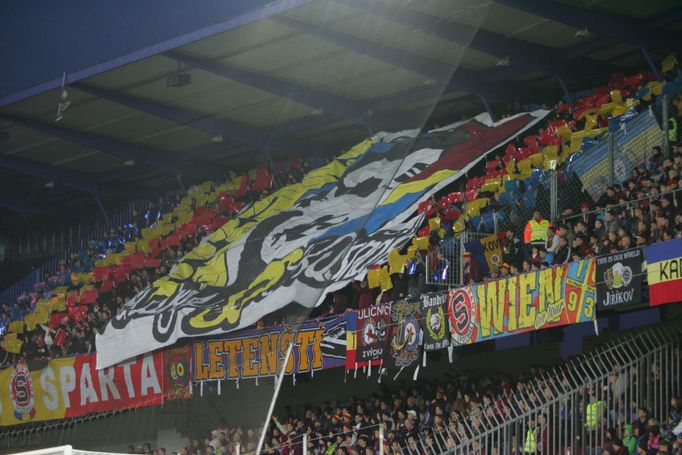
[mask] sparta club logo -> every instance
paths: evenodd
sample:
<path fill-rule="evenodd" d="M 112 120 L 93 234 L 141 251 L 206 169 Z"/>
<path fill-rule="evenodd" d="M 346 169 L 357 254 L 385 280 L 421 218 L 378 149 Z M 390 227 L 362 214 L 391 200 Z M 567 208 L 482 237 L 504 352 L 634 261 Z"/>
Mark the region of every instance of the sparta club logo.
<path fill-rule="evenodd" d="M 469 287 L 465 287 L 450 292 L 448 300 L 448 316 L 450 324 L 453 343 L 460 345 L 470 343 L 472 340 L 475 328 L 476 328 L 477 312 L 474 295 Z"/>
<path fill-rule="evenodd" d="M 17 364 L 11 375 L 9 385 L 9 392 L 12 402 L 14 410 L 14 414 L 17 420 L 28 420 L 32 419 L 36 411 L 34 407 L 34 390 L 29 370 L 27 366 L 23 364 Z"/>

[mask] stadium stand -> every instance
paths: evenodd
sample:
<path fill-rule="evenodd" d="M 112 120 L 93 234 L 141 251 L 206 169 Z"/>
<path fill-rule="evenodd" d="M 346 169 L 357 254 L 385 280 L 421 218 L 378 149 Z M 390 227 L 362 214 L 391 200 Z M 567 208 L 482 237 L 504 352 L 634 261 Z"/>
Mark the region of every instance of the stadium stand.
<path fill-rule="evenodd" d="M 110 231 L 108 236 L 88 242 L 88 248 L 69 255 L 69 259 L 60 262 L 58 270 L 43 281 L 34 284 L 34 291 L 22 293 L 16 301 L 4 305 L 0 323 L 3 336 L 4 364 L 16 362 L 20 359 L 42 359 L 94 352 L 94 334 L 129 300 L 157 278 L 167 274 L 175 260 L 198 245 L 202 238 L 224 224 L 232 216 L 276 188 L 279 182 L 296 183 L 307 170 L 307 163 L 297 157 L 287 163 L 279 162 L 276 178 L 265 169 L 259 168 L 249 173 L 233 176 L 231 180 L 223 183 L 207 181 L 190 188 L 187 195 L 170 204 L 161 196 L 158 202 L 144 212 L 135 212 L 131 223 Z"/>
<path fill-rule="evenodd" d="M 134 223 L 103 239 L 91 242 L 88 248 L 61 265 L 56 274 L 35 285 L 35 292 L 22 294 L 5 312 L 2 322 L 8 329 L 2 343 L 7 361 L 12 364 L 20 358 L 50 358 L 94 351 L 94 335 L 128 300 L 169 271 L 175 260 L 199 245 L 202 238 L 221 226 L 247 204 L 271 193 L 275 181 L 298 182 L 307 170 L 307 163 L 297 158 L 282 164 L 276 179 L 262 167 L 223 183 L 205 182 L 192 188 L 175 206 L 162 198 L 144 214 L 140 213 Z M 630 77 L 614 76 L 610 84 L 596 89 L 597 95 L 583 97 L 573 105 L 559 104 L 555 115 L 537 135 L 528 135 L 519 141 L 523 146 L 507 145 L 503 157 L 493 156 L 485 162 L 484 173 L 467 179 L 465 192 L 450 192 L 440 199 L 424 201 L 419 207 L 428 220 L 412 241 L 412 245 L 428 245 L 419 252 L 424 259 L 399 262 L 397 268 L 372 269 L 365 282 L 355 284 L 357 304 L 349 308 L 362 308 L 378 300 L 373 290 L 388 282 L 388 289 L 380 289 L 382 302 L 411 295 L 409 281 L 413 279 L 412 289 L 419 294 L 436 290 L 425 263 L 430 262 L 432 276 L 438 252 L 447 250 L 454 236 L 464 231 L 495 231 L 485 220 L 504 219 L 511 205 L 526 213 L 538 207 L 520 204 L 542 188 L 546 171 L 556 168 L 563 171 L 586 137 L 599 139 L 604 133 L 606 116 L 615 119 L 624 114 L 634 115 L 634 109 L 644 112 L 663 88 L 650 74 L 642 73 Z M 664 160 L 659 147 L 646 157 L 646 165 L 636 168 L 637 176 L 623 182 L 626 192 L 618 185 L 605 189 L 595 205 L 590 205 L 586 196 L 581 201 L 582 220 L 564 213 L 565 222 L 542 234 L 541 245 L 534 248 L 514 246 L 522 231 L 522 224 L 500 223 L 509 228 L 500 265 L 481 275 L 482 266 L 472 259 L 471 274 L 463 283 L 478 282 L 626 249 L 676 237 L 681 228 L 677 187 L 682 165 L 682 155 L 674 144 L 672 156 Z M 350 307 L 347 303 L 337 302 L 330 307 L 331 313 L 341 313 Z M 377 271 L 390 274 L 390 280 L 367 282 Z M 603 112 L 594 119 L 586 120 L 587 110 Z M 606 208 L 619 205 L 614 214 Z M 635 216 L 635 199 L 640 203 Z M 509 218 L 524 219 L 521 214 Z M 347 296 L 335 298 L 348 301 Z"/>
<path fill-rule="evenodd" d="M 187 430 L 169 446 L 129 440 L 128 452 L 149 455 L 226 455 L 257 454 L 301 455 L 554 454 L 682 454 L 682 394 L 680 360 L 682 325 L 677 307 L 682 295 L 682 140 L 676 128 L 682 120 L 682 73 L 672 55 L 659 70 L 612 74 L 608 83 L 556 104 L 552 109 L 522 109 L 496 122 L 491 112 L 443 127 L 377 133 L 327 161 L 291 156 L 220 180 L 207 180 L 152 203 L 139 204 L 98 238 L 87 238 L 87 248 L 63 251 L 60 263 L 46 263 L 44 276 L 0 309 L 0 360 L 10 400 L 0 400 L 0 437 L 43 431 L 43 419 L 63 428 L 114 415 L 135 417 L 137 411 L 160 407 L 176 425 L 181 407 L 186 406 Z M 409 216 L 391 227 L 408 241 L 368 244 L 372 253 L 361 254 L 363 280 L 347 280 L 320 298 L 313 310 L 293 298 L 257 319 L 243 316 L 278 287 L 300 289 L 291 284 L 333 275 L 325 261 L 333 245 L 322 242 L 306 258 L 268 256 L 267 248 L 290 240 L 277 224 L 297 219 L 287 209 L 315 206 L 331 191 L 368 198 L 376 188 L 353 187 L 353 172 L 382 154 L 396 156 L 403 152 L 391 180 L 376 179 L 383 193 L 353 228 L 364 233 L 385 200 L 400 200 L 416 174 L 423 197 L 409 202 Z M 453 365 L 453 355 L 475 356 L 506 343 L 560 345 L 569 327 L 581 331 L 579 355 L 567 357 L 553 351 L 542 367 L 523 357 L 514 371 Z M 312 395 L 292 406 L 275 406 L 286 375 L 306 386 L 318 371 L 343 367 L 343 384 L 361 374 L 377 384 L 353 397 L 340 393 L 331 401 Z M 227 421 L 220 412 L 222 388 L 272 378 L 275 390 L 266 415 L 250 416 L 235 400 Z M 240 292 L 207 304 L 211 289 L 224 287 L 243 263 L 263 268 Z M 152 332 L 156 344 L 101 357 L 103 343 L 110 354 L 122 338 L 137 330 Z M 349 229 L 335 218 L 334 207 L 324 207 L 320 222 L 304 216 L 296 231 Z M 462 137 L 479 144 L 480 153 L 465 166 L 448 161 Z M 628 313 L 659 324 L 638 329 L 620 328 Z M 301 20 L 282 15 L 276 22 L 319 35 Z M 521 134 L 497 142 L 485 133 L 498 127 Z M 276 242 L 246 236 L 259 227 L 273 231 Z M 238 265 L 218 253 L 243 247 Z M 387 190 L 401 170 L 405 173 L 398 196 Z M 446 368 L 440 374 L 424 375 L 428 360 Z M 286 268 L 296 269 L 303 276 L 277 282 Z M 254 244 L 267 252 L 261 258 L 248 258 Z M 181 64 L 167 84 L 182 84 Z M 195 327 L 177 315 L 190 308 Z M 178 59 L 208 65 L 180 52 Z M 219 330 L 199 330 L 219 321 Z M 191 411 L 195 397 L 204 409 Z M 433 161 L 419 159 L 435 150 Z M 222 417 L 217 426 L 207 414 Z M 145 316 L 154 324 L 136 323 Z M 13 289 L 26 288 L 27 279 Z"/>
<path fill-rule="evenodd" d="M 3 341 L 6 352 L 28 358 L 45 358 L 93 351 L 94 331 L 108 321 L 126 301 L 168 271 L 174 260 L 198 245 L 202 238 L 226 222 L 229 216 L 238 213 L 248 201 L 253 202 L 272 190 L 274 178 L 265 169 L 260 168 L 221 184 L 206 182 L 193 188 L 174 206 L 160 198 L 158 203 L 132 224 L 106 238 L 91 242 L 88 250 L 72 256 L 72 260 L 61 264 L 56 274 L 35 285 L 35 292 L 23 294 L 3 317 L 9 330 Z M 465 230 L 491 230 L 485 224 L 486 215 L 503 218 L 504 208 L 512 202 L 524 201 L 542 185 L 542 173 L 568 161 L 583 143 L 574 138 L 603 136 L 606 114 L 613 118 L 637 108 L 643 112 L 661 90 L 660 84 L 652 80 L 652 75 L 643 73 L 627 78 L 615 75 L 610 85 L 596 88 L 597 95 L 583 97 L 574 105 L 559 104 L 555 118 L 537 135 L 524 136 L 521 148 L 510 143 L 502 157 L 492 157 L 485 163 L 485 174 L 467 179 L 465 192 L 451 192 L 438 200 L 426 200 L 419 206 L 429 219 L 412 242 L 414 246 L 426 238 L 428 247 L 420 251 L 427 261 L 433 261 L 440 247 Z M 512 226 L 503 245 L 504 261 L 484 275 L 477 274 L 481 264 L 471 267 L 472 274 L 466 282 L 476 282 L 581 259 L 598 254 L 618 251 L 676 237 L 680 231 L 679 195 L 676 191 L 682 166 L 682 151 L 675 143 L 672 156 L 665 159 L 657 146 L 624 184 L 605 188 L 595 206 L 583 199 L 580 218 L 564 212 L 565 223 L 544 231 L 539 247 L 518 246 L 522 225 Z M 406 296 L 411 274 L 391 269 L 390 289 L 383 290 L 382 301 Z M 295 184 L 306 170 L 300 159 L 293 159 L 287 176 L 283 165 L 277 180 Z M 402 267 L 419 274 L 416 287 L 421 294 L 434 289 L 427 284 L 425 264 L 403 263 Z M 355 285 L 360 309 L 376 301 L 367 282 Z M 585 112 L 603 110 L 601 115 L 588 121 Z M 344 304 L 337 304 L 333 311 L 344 312 Z M 438 217 L 435 229 L 431 229 L 434 215 Z M 521 207 L 528 213 L 534 206 Z"/>
<path fill-rule="evenodd" d="M 307 444 L 308 453 L 377 454 L 382 440 L 384 453 L 422 454 L 435 453 L 581 453 L 585 450 L 595 453 L 678 453 L 682 446 L 680 397 L 676 393 L 679 368 L 679 321 L 654 330 L 643 330 L 618 338 L 588 354 L 552 368 L 532 368 L 526 372 L 513 375 L 501 373 L 478 375 L 472 372 L 454 373 L 432 381 L 423 381 L 401 388 L 388 388 L 368 398 L 322 403 L 297 415 L 273 417 L 264 448 L 265 453 L 303 454 L 302 444 Z M 250 453 L 255 450 L 260 427 L 247 428 L 230 426 L 221 421 L 217 427 L 175 451 L 181 454 L 234 454 L 238 445 Z M 166 449 L 153 450 L 150 445 L 131 447 L 131 453 L 162 455 Z"/>

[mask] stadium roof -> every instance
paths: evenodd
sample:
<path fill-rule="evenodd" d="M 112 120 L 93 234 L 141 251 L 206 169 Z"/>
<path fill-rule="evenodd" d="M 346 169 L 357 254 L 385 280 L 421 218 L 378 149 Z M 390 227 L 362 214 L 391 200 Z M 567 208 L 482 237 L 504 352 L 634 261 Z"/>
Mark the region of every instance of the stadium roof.
<path fill-rule="evenodd" d="M 110 2 L 77 1 L 40 3 L 9 1 L 0 6 L 3 70 L 0 76 L 0 208 L 26 214 L 63 215 L 85 206 L 93 207 L 173 188 L 181 175 L 185 182 L 251 166 L 291 154 L 332 155 L 377 129 L 422 126 L 427 119 L 454 118 L 518 102 L 534 104 L 570 96 L 571 92 L 600 84 L 613 72 L 646 69 L 682 46 L 682 6 L 675 0 L 652 2 L 608 0 L 498 0 L 486 3 L 478 0 L 298 0 L 275 1 L 137 2 L 124 9 Z M 59 121 L 55 121 L 59 101 L 71 102 Z M 168 86 L 167 77 L 181 75 L 174 88 Z M 182 86 L 182 75 L 190 75 L 191 83 Z M 64 80 L 68 96 L 60 99 Z"/>

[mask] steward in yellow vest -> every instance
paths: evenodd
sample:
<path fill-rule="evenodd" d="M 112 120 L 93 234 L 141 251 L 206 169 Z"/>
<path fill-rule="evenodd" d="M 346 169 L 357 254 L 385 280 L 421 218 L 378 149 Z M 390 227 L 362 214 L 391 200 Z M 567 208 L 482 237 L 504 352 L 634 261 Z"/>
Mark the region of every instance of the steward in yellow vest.
<path fill-rule="evenodd" d="M 547 240 L 549 230 L 552 225 L 548 220 L 544 219 L 539 211 L 535 211 L 532 218 L 527 222 L 524 232 L 524 243 L 529 244 L 536 244 L 544 246 Z"/>

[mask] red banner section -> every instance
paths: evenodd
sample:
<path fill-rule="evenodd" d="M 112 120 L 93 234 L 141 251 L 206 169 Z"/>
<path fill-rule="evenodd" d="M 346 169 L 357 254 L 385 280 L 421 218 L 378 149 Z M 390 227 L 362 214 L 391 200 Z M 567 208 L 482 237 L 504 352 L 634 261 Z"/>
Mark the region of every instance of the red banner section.
<path fill-rule="evenodd" d="M 187 397 L 188 391 L 190 349 L 186 346 L 172 349 L 165 353 L 157 352 L 138 357 L 113 367 L 96 370 L 96 354 L 51 360 L 41 369 L 30 369 L 24 362 L 0 372 L 0 426 L 4 426 L 30 422 L 82 416 L 91 413 L 158 405 L 169 399 Z"/>

